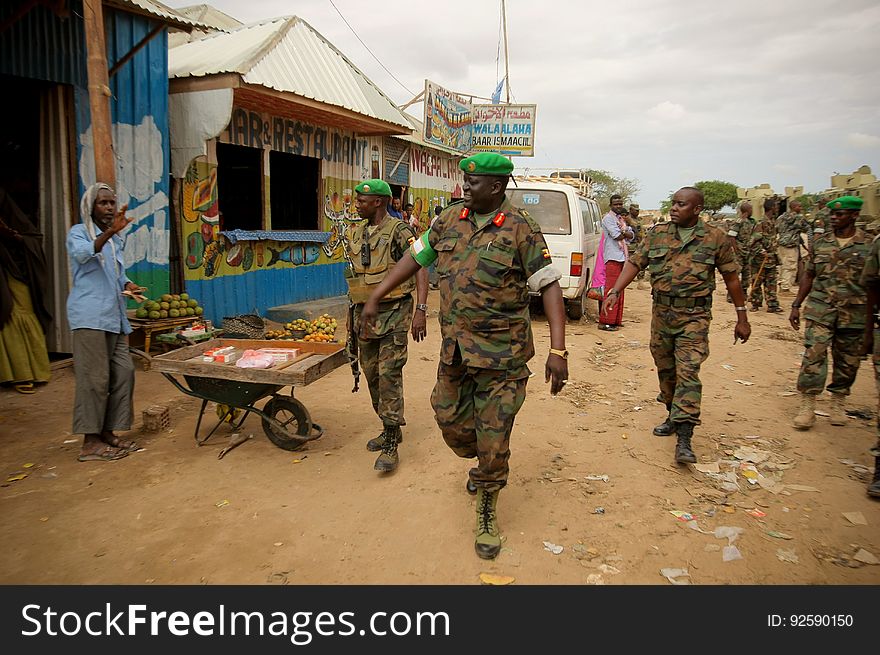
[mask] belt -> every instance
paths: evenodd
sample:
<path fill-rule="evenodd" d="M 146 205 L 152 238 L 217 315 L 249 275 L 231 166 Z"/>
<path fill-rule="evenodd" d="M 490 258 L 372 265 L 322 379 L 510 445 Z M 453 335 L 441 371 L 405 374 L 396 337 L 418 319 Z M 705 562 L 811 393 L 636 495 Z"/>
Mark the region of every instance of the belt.
<path fill-rule="evenodd" d="M 712 296 L 686 297 L 674 296 L 658 293 L 654 293 L 653 297 L 655 304 L 678 308 L 696 308 L 711 307 L 712 303 Z"/>

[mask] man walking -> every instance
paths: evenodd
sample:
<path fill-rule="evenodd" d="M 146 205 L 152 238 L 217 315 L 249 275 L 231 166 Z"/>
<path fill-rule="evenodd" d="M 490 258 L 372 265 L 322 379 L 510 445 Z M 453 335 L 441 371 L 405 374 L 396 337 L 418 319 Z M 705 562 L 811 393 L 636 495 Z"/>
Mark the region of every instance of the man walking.
<path fill-rule="evenodd" d="M 815 424 L 815 399 L 826 386 L 829 346 L 833 356 L 832 382 L 826 388 L 833 394 L 829 413 L 831 425 L 842 426 L 846 424 L 845 401 L 858 371 L 865 329 L 867 294 L 860 280 L 871 246 L 871 238 L 855 226 L 863 200 L 855 196 L 844 196 L 830 202 L 832 232 L 818 236 L 814 242 L 789 319 L 793 329 L 799 330 L 801 304 L 806 300 L 804 315 L 806 321 L 804 351 L 797 387 L 801 395 L 801 407 L 793 423 L 795 429 L 806 430 Z"/>
<path fill-rule="evenodd" d="M 778 217 L 776 221 L 776 230 L 778 234 L 778 252 L 781 265 L 779 276 L 781 291 L 787 293 L 798 284 L 797 276 L 798 262 L 800 258 L 801 240 L 801 233 L 810 234 L 810 227 L 802 212 L 802 204 L 797 200 L 792 200 L 789 204 L 789 209 Z"/>
<path fill-rule="evenodd" d="M 750 299 L 752 303 L 752 311 L 760 311 L 765 294 L 767 299 L 767 313 L 782 313 L 777 297 L 778 275 L 777 235 L 775 222 L 777 205 L 775 199 L 766 199 L 764 203 L 764 218 L 755 225 L 750 242 L 751 278 L 752 289 Z"/>
<path fill-rule="evenodd" d="M 627 213 L 621 195 L 613 194 L 610 199 L 610 211 L 602 218 L 602 227 L 604 234 L 604 245 L 602 254 L 604 258 L 606 275 L 606 289 L 610 289 L 618 279 L 628 256 L 628 242 L 632 242 L 635 236 L 633 228 L 628 225 L 625 218 Z M 624 300 L 622 295 L 615 304 L 613 310 L 601 311 L 598 321 L 600 330 L 617 331 L 622 324 L 622 319 Z"/>
<path fill-rule="evenodd" d="M 874 458 L 875 467 L 872 482 L 868 485 L 867 494 L 873 498 L 880 499 L 880 317 L 878 313 L 880 309 L 880 238 L 874 238 L 859 282 L 867 290 L 867 300 L 865 316 L 865 326 L 862 356 L 872 355 L 875 377 L 875 382 L 878 392 L 878 401 L 876 423 L 876 432 L 877 440 L 870 452 Z"/>
<path fill-rule="evenodd" d="M 749 245 L 756 223 L 753 217 L 753 206 L 747 201 L 743 201 L 738 208 L 739 215 L 729 227 L 727 234 L 731 239 L 738 262 L 741 268 L 740 276 L 741 286 L 745 293 L 749 288 L 751 268 L 750 249 Z M 727 302 L 734 302 L 728 293 Z"/>
<path fill-rule="evenodd" d="M 480 558 L 494 559 L 502 548 L 496 510 L 499 492 L 507 484 L 510 437 L 516 415 L 524 400 L 530 372 L 527 363 L 534 354 L 529 312 L 529 291 L 540 292 L 550 327 L 550 349 L 545 366 L 545 381 L 552 378 L 551 395 L 560 392 L 568 377 L 564 304 L 556 270 L 539 226 L 525 211 L 515 208 L 504 194 L 514 165 L 507 158 L 491 153 L 480 153 L 459 162 L 464 175 L 464 205 L 451 205 L 413 245 L 366 302 L 361 319 L 369 323 L 377 314 L 378 300 L 421 268 L 436 262 L 440 289 L 441 359 L 431 400 L 445 443 L 461 458 L 478 458 L 477 466 L 470 470 L 467 491 L 477 494 L 475 550 Z"/>
<path fill-rule="evenodd" d="M 650 349 L 657 369 L 660 388 L 659 400 L 666 404 L 668 418 L 653 430 L 656 436 L 678 435 L 674 460 L 680 464 L 697 462 L 691 443 L 694 427 L 699 424 L 702 386 L 699 377 L 700 366 L 709 355 L 708 335 L 716 269 L 720 272 L 735 304 L 737 320 L 734 330 L 734 341 L 747 341 L 750 335 L 743 290 L 740 284 L 738 266 L 732 246 L 722 230 L 708 225 L 699 219 L 704 203 L 702 191 L 693 187 L 684 187 L 673 195 L 669 222 L 656 226 L 646 233 L 643 243 L 629 258 L 619 279 L 610 290 L 603 304 L 603 311 L 612 309 L 623 290 L 636 276 L 639 270 L 647 269 L 650 273 L 653 300 Z"/>
<path fill-rule="evenodd" d="M 356 204 L 359 216 L 365 220 L 352 230 L 347 246 L 347 256 L 351 269 L 347 278 L 350 300 L 354 308 L 353 318 L 357 331 L 359 360 L 369 388 L 373 409 L 382 421 L 383 430 L 378 437 L 368 440 L 367 449 L 372 452 L 381 451 L 374 465 L 375 470 L 392 473 L 399 464 L 398 447 L 403 438 L 400 426 L 404 426 L 403 368 L 407 360 L 408 330 L 411 322 L 413 339 L 421 341 L 426 333 L 427 274 L 420 271 L 415 280 L 408 279 L 388 293 L 385 301 L 378 307 L 377 320 L 366 322 L 361 319 L 362 306 L 416 237 L 408 225 L 386 213 L 386 209 L 391 193 L 389 185 L 382 180 L 370 179 L 356 186 Z M 414 314 L 412 293 L 413 288 L 417 289 L 418 301 Z"/>

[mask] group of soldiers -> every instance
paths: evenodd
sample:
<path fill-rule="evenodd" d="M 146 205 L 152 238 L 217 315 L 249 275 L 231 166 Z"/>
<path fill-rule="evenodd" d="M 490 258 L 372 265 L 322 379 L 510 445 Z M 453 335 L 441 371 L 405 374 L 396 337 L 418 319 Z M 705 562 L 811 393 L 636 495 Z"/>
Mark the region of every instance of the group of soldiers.
<path fill-rule="evenodd" d="M 500 490 L 507 484 L 512 424 L 522 404 L 530 372 L 527 363 L 535 354 L 529 319 L 529 292 L 541 295 L 552 341 L 544 368 L 553 395 L 563 389 L 568 377 L 564 306 L 557 272 L 540 228 L 525 210 L 513 206 L 505 193 L 513 166 L 505 157 L 484 153 L 462 160 L 464 199 L 447 207 L 428 231 L 417 237 L 405 223 L 386 213 L 390 189 L 382 180 L 368 180 L 357 186 L 357 208 L 364 221 L 354 230 L 349 243 L 350 349 L 365 371 L 374 410 L 383 423 L 382 433 L 367 442 L 367 450 L 381 451 L 374 468 L 386 474 L 397 469 L 404 422 L 402 380 L 409 330 L 417 341 L 426 335 L 427 267 L 436 265 L 440 295 L 441 357 L 431 401 L 443 439 L 456 456 L 478 460 L 468 475 L 466 491 L 477 496 L 475 550 L 480 558 L 493 559 L 502 548 L 496 508 Z M 698 371 L 709 354 L 708 336 L 716 274 L 720 272 L 736 312 L 734 344 L 751 336 L 745 297 L 750 289 L 753 310 L 759 309 L 766 294 L 768 311 L 780 312 L 776 271 L 782 261 L 784 291 L 799 283 L 789 319 L 793 329 L 800 329 L 800 306 L 805 302 L 805 352 L 798 384 L 803 401 L 793 426 L 808 430 L 814 423 L 814 399 L 825 389 L 828 348 L 833 350 L 831 425 L 845 424 L 843 401 L 853 383 L 861 356 L 872 350 L 880 392 L 880 333 L 874 338 L 874 312 L 880 304 L 880 243 L 855 226 L 862 199 L 848 195 L 821 206 L 811 225 L 803 216 L 796 201 L 778 218 L 774 201 L 764 203 L 765 219 L 755 223 L 749 202 L 740 206 L 738 219 L 724 231 L 700 219 L 704 196 L 698 188 L 684 187 L 673 195 L 670 221 L 642 230 L 617 281 L 607 293 L 601 310 L 612 310 L 622 292 L 640 273 L 649 272 L 653 300 L 650 349 L 657 368 L 660 391 L 657 400 L 667 406 L 667 419 L 652 431 L 657 436 L 676 436 L 674 460 L 683 465 L 698 461 L 692 446 L 693 429 L 700 424 L 701 384 Z M 877 467 L 868 494 L 880 498 L 880 440 L 874 450 Z M 809 242 L 806 256 L 799 251 L 804 232 Z M 638 222 L 638 205 L 630 207 L 630 220 Z"/>

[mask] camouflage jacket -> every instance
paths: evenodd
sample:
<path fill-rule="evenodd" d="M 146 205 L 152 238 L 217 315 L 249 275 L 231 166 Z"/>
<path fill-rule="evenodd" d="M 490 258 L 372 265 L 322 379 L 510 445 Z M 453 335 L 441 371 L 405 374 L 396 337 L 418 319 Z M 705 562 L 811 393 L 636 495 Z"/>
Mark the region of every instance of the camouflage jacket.
<path fill-rule="evenodd" d="M 870 250 L 860 277 L 859 283 L 867 291 L 870 286 L 875 285 L 880 285 L 880 235 L 873 239 Z M 880 315 L 880 308 L 875 308 L 878 312 Z"/>
<path fill-rule="evenodd" d="M 814 234 L 818 235 L 827 232 L 831 232 L 832 228 L 830 222 L 830 211 L 827 207 L 822 209 L 817 210 L 811 221 Z"/>
<path fill-rule="evenodd" d="M 671 222 L 658 225 L 647 232 L 641 245 L 630 257 L 629 261 L 639 268 L 650 272 L 653 292 L 679 297 L 698 297 L 711 295 L 715 287 L 715 269 L 722 273 L 739 272 L 740 268 L 732 246 L 723 231 L 698 221 L 690 238 L 684 242 L 680 239 L 677 225 Z"/>
<path fill-rule="evenodd" d="M 749 246 L 752 234 L 756 225 L 756 221 L 752 217 L 746 218 L 738 217 L 729 223 L 727 231 L 728 236 L 733 237 L 735 244 L 735 250 L 741 264 L 747 265 L 749 258 Z"/>
<path fill-rule="evenodd" d="M 864 328 L 867 297 L 865 288 L 860 281 L 871 249 L 871 239 L 861 229 L 856 229 L 854 238 L 842 249 L 833 233 L 819 235 L 815 240 L 805 267 L 806 272 L 815 276 L 804 310 L 804 318 L 830 327 L 851 328 Z"/>
<path fill-rule="evenodd" d="M 801 213 L 785 212 L 776 219 L 776 228 L 778 235 L 778 246 L 790 248 L 799 246 L 801 233 L 809 234 L 811 230 L 809 224 Z"/>
<path fill-rule="evenodd" d="M 750 237 L 749 250 L 751 260 L 753 264 L 759 264 L 764 261 L 766 266 L 774 266 L 778 264 L 777 247 L 777 235 L 775 221 L 764 218 L 756 224 Z"/>
<path fill-rule="evenodd" d="M 441 361 L 450 366 L 458 347 L 464 365 L 484 369 L 507 370 L 510 380 L 528 376 L 527 362 L 534 354 L 529 312 L 529 280 L 553 262 L 539 226 L 525 211 L 515 208 L 506 197 L 495 218 L 478 227 L 473 214 L 460 204 L 451 205 L 439 217 L 428 234 L 429 243 L 437 255 L 436 268 L 440 293 Z M 559 278 L 559 273 L 550 268 L 545 274 L 551 282 Z"/>

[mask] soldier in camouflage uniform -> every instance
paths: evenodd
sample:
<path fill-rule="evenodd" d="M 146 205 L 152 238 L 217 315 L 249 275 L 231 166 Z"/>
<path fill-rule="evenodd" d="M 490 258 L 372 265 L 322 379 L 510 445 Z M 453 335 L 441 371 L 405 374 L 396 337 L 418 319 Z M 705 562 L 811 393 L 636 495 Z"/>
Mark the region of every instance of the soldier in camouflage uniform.
<path fill-rule="evenodd" d="M 442 340 L 438 378 L 431 399 L 438 425 L 448 446 L 460 457 L 478 459 L 477 466 L 470 470 L 467 491 L 478 494 L 475 549 L 480 558 L 493 559 L 502 547 L 496 516 L 497 497 L 508 480 L 509 441 L 515 417 L 524 400 L 529 372 L 527 364 L 534 354 L 529 312 L 529 291 L 540 292 L 550 327 L 551 348 L 545 366 L 545 379 L 552 380 L 551 395 L 562 389 L 568 373 L 565 345 L 565 316 L 558 271 L 552 266 L 549 250 L 538 225 L 525 211 L 515 208 L 504 195 L 513 163 L 498 154 L 483 153 L 461 160 L 460 167 L 464 172 L 464 205 L 450 205 L 427 232 L 418 239 L 364 306 L 364 321 L 372 318 L 377 299 L 419 269 L 436 261 L 441 303 L 440 318 Z"/>
<path fill-rule="evenodd" d="M 658 225 L 648 231 L 640 247 L 632 254 L 605 302 L 612 307 L 621 291 L 635 278 L 638 271 L 647 268 L 651 275 L 653 301 L 650 349 L 657 368 L 660 387 L 659 400 L 666 404 L 668 415 L 666 421 L 654 428 L 654 434 L 660 436 L 678 435 L 674 459 L 681 464 L 697 462 L 691 443 L 694 427 L 699 424 L 702 386 L 699 377 L 700 366 L 709 355 L 708 335 L 716 270 L 720 272 L 734 301 L 738 319 L 733 333 L 736 340 L 747 341 L 750 335 L 743 290 L 739 280 L 739 267 L 730 241 L 721 230 L 703 223 L 698 217 L 703 204 L 703 194 L 697 188 L 685 187 L 674 193 L 670 222 Z"/>
<path fill-rule="evenodd" d="M 743 201 L 739 207 L 739 216 L 727 227 L 727 234 L 731 238 L 737 260 L 741 270 L 740 275 L 741 286 L 744 291 L 748 289 L 750 284 L 751 263 L 750 254 L 750 242 L 756 223 L 753 217 L 753 206 L 747 201 Z M 728 292 L 727 302 L 734 302 Z"/>
<path fill-rule="evenodd" d="M 789 204 L 789 210 L 780 215 L 776 220 L 776 228 L 778 236 L 778 252 L 781 265 L 779 282 L 782 291 L 788 293 L 797 283 L 797 270 L 800 257 L 801 233 L 809 234 L 811 230 L 808 222 L 801 212 L 802 206 L 798 200 L 792 200 Z"/>
<path fill-rule="evenodd" d="M 845 196 L 829 202 L 833 231 L 816 239 L 811 250 L 797 296 L 793 304 L 789 320 L 794 329 L 800 329 L 800 304 L 807 299 L 804 317 L 806 321 L 804 354 L 797 385 L 801 398 L 801 408 L 792 425 L 799 430 L 809 429 L 815 422 L 815 398 L 826 386 L 828 348 L 832 349 L 833 363 L 832 381 L 827 388 L 832 394 L 830 421 L 832 425 L 841 426 L 846 424 L 845 400 L 856 377 L 865 327 L 866 290 L 859 281 L 870 250 L 870 238 L 854 224 L 863 200 L 854 196 Z"/>
<path fill-rule="evenodd" d="M 347 278 L 350 300 L 354 307 L 354 325 L 358 327 L 358 348 L 360 363 L 366 378 L 374 410 L 384 424 L 382 433 L 367 443 L 367 450 L 374 452 L 381 451 L 373 467 L 380 472 L 393 472 L 399 464 L 398 444 L 402 441 L 401 425 L 405 425 L 402 370 L 407 360 L 408 331 L 411 322 L 413 336 L 417 342 L 424 338 L 426 331 L 427 274 L 423 271 L 413 280 L 409 279 L 392 291 L 387 300 L 380 305 L 376 322 L 366 323 L 361 321 L 361 310 L 369 295 L 406 251 L 415 239 L 412 229 L 405 223 L 386 213 L 386 207 L 392 194 L 389 185 L 382 180 L 372 179 L 356 186 L 356 205 L 360 217 L 366 219 L 354 228 L 346 245 L 346 257 L 351 266 Z M 417 287 L 419 303 L 414 314 L 412 292 Z"/>
<path fill-rule="evenodd" d="M 817 201 L 817 206 L 812 221 L 812 228 L 813 238 L 825 233 L 830 233 L 832 230 L 830 219 L 830 211 L 827 207 L 827 199 L 821 196 Z"/>
<path fill-rule="evenodd" d="M 763 303 L 764 294 L 767 299 L 767 311 L 771 313 L 778 313 L 782 311 L 778 301 L 777 292 L 778 269 L 777 242 L 777 236 L 775 224 L 776 200 L 769 199 L 764 202 L 765 217 L 755 227 L 752 233 L 750 241 L 751 279 L 752 287 L 750 298 L 752 305 L 752 311 L 759 311 Z"/>
<path fill-rule="evenodd" d="M 880 499 L 880 238 L 874 237 L 859 283 L 867 290 L 867 299 L 865 319 L 865 328 L 862 355 L 872 354 L 876 385 L 878 390 L 878 401 L 876 422 L 877 430 L 877 441 L 871 451 L 875 459 L 875 468 L 872 482 L 868 485 L 867 492 L 869 496 Z"/>

